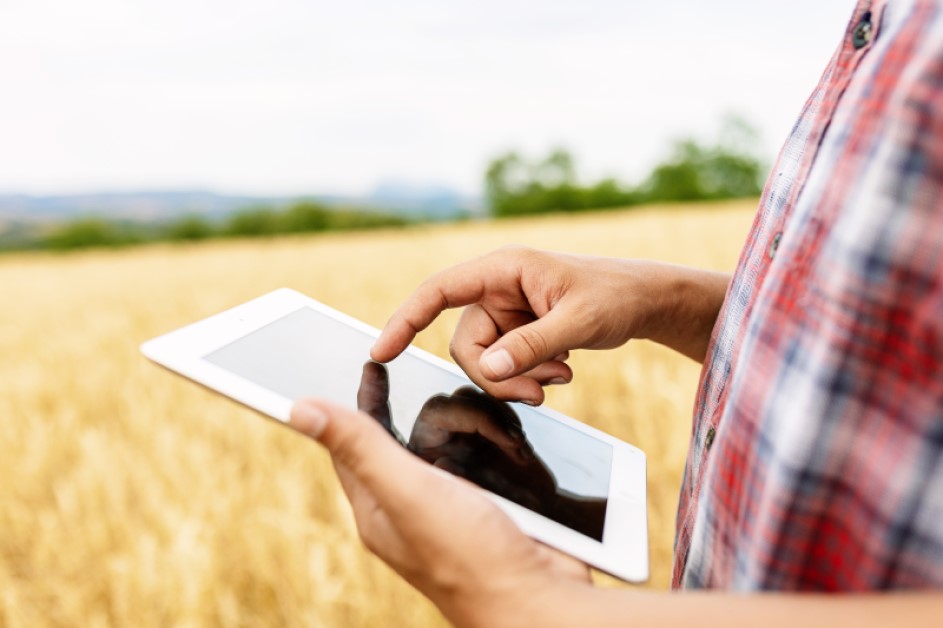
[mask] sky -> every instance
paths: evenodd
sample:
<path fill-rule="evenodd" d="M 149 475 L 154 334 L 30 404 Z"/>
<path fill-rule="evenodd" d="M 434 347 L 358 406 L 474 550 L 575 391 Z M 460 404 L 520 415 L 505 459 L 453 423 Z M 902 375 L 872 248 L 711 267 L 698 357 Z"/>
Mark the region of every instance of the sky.
<path fill-rule="evenodd" d="M 0 0 L 0 192 L 37 194 L 193 188 L 244 194 L 364 193 L 386 181 L 446 185 L 476 195 L 488 160 L 511 148 L 535 158 L 560 145 L 573 151 L 579 172 L 586 180 L 607 176 L 634 181 L 666 153 L 672 139 L 686 134 L 710 138 L 724 113 L 739 113 L 760 129 L 762 154 L 772 160 L 838 43 L 854 5 L 853 0 L 796 0 L 776 3 L 759 0 L 437 0 Z"/>

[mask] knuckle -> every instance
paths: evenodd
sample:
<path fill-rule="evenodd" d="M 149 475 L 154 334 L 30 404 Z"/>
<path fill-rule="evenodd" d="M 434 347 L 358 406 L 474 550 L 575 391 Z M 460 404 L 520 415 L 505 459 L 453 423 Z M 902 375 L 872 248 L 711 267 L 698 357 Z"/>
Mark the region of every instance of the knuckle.
<path fill-rule="evenodd" d="M 527 362 L 529 362 L 536 358 L 546 355 L 548 348 L 548 343 L 539 332 L 528 326 L 524 326 L 517 329 L 520 341 L 519 345 L 526 353 L 525 357 Z"/>
<path fill-rule="evenodd" d="M 500 257 L 507 259 L 523 258 L 532 255 L 535 251 L 535 249 L 524 245 L 516 244 L 508 244 L 502 246 L 494 251 L 494 254 Z"/>
<path fill-rule="evenodd" d="M 499 247 L 496 251 L 500 252 L 509 253 L 521 252 L 530 248 L 523 245 L 517 244 L 511 243 L 513 244 L 506 244 Z"/>
<path fill-rule="evenodd" d="M 456 362 L 460 362 L 461 350 L 461 346 L 454 337 L 450 340 L 448 348 L 449 354 Z"/>
<path fill-rule="evenodd" d="M 449 353 L 453 360 L 467 373 L 475 370 L 474 367 L 475 362 L 473 358 L 470 354 L 469 349 L 464 343 L 458 342 L 453 340 L 449 346 Z"/>
<path fill-rule="evenodd" d="M 477 355 L 480 354 L 481 332 L 477 328 L 477 321 L 472 321 L 471 309 L 467 307 L 449 343 L 448 348 L 449 354 L 465 371 L 474 370 L 474 366 L 477 361 Z"/>
<path fill-rule="evenodd" d="M 418 287 L 411 303 L 411 314 L 415 318 L 415 313 L 428 307 L 440 307 L 441 295 L 441 290 L 439 289 L 438 274 L 425 279 Z"/>
<path fill-rule="evenodd" d="M 440 277 L 444 271 L 440 270 L 422 280 L 414 292 L 414 295 L 419 296 L 424 295 L 435 290 Z"/>

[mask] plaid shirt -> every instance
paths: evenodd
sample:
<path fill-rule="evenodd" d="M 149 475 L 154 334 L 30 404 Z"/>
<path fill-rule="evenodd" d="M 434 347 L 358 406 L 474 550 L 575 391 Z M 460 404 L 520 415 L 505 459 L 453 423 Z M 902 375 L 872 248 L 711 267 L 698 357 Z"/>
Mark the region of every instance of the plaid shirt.
<path fill-rule="evenodd" d="M 844 38 L 799 119 L 772 172 L 712 336 L 696 402 L 693 435 L 679 505 L 673 584 L 674 588 L 846 591 L 943 587 L 943 6 L 931 0 L 859 1 Z"/>

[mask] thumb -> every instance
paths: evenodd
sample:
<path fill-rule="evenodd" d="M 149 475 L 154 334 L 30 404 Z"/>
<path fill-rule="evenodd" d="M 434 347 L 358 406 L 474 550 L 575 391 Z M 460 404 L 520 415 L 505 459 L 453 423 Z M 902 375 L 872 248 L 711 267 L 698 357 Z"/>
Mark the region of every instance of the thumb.
<path fill-rule="evenodd" d="M 452 525 L 448 518 L 455 514 L 436 505 L 446 496 L 455 496 L 457 479 L 428 465 L 399 444 L 370 416 L 343 406 L 322 400 L 309 398 L 298 401 L 292 409 L 289 426 L 319 441 L 330 452 L 339 479 L 350 501 L 362 535 L 378 534 L 375 530 L 371 532 L 371 518 L 376 520 L 378 508 L 383 519 L 416 546 L 427 541 L 429 524 Z"/>
<path fill-rule="evenodd" d="M 422 462 L 405 449 L 390 436 L 377 421 L 362 412 L 320 399 L 308 398 L 297 401 L 292 409 L 289 425 L 294 429 L 320 442 L 329 452 L 335 463 L 360 484 L 377 495 L 381 502 L 403 500 L 410 503 L 413 499 L 404 488 L 410 484 L 408 477 L 422 472 Z M 390 469 L 397 469 L 397 474 L 388 473 Z"/>
<path fill-rule="evenodd" d="M 320 438 L 330 419 L 327 404 L 317 399 L 305 398 L 297 401 L 292 408 L 289 421 L 289 425 L 295 430 L 316 440 Z"/>
<path fill-rule="evenodd" d="M 578 326 L 573 324 L 572 317 L 565 308 L 560 307 L 550 311 L 543 317 L 509 331 L 500 338 L 481 355 L 479 367 L 482 373 L 493 381 L 501 381 L 529 370 L 539 365 L 552 360 L 557 356 L 571 349 L 579 348 L 575 332 Z"/>

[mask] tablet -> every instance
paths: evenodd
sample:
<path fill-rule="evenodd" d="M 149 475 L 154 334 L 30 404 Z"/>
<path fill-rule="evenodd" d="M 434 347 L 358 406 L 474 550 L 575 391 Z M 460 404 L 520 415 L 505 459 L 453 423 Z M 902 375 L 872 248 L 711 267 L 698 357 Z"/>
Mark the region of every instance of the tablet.
<path fill-rule="evenodd" d="M 288 421 L 293 401 L 310 395 L 361 408 L 382 424 L 400 443 L 428 462 L 464 477 L 481 487 L 528 535 L 621 579 L 638 583 L 648 578 L 648 558 L 645 455 L 640 449 L 546 407 L 498 401 L 478 389 L 456 365 L 412 346 L 386 366 L 369 360 L 369 352 L 380 331 L 293 290 L 281 289 L 145 343 L 140 349 L 149 359 L 283 423 Z"/>

